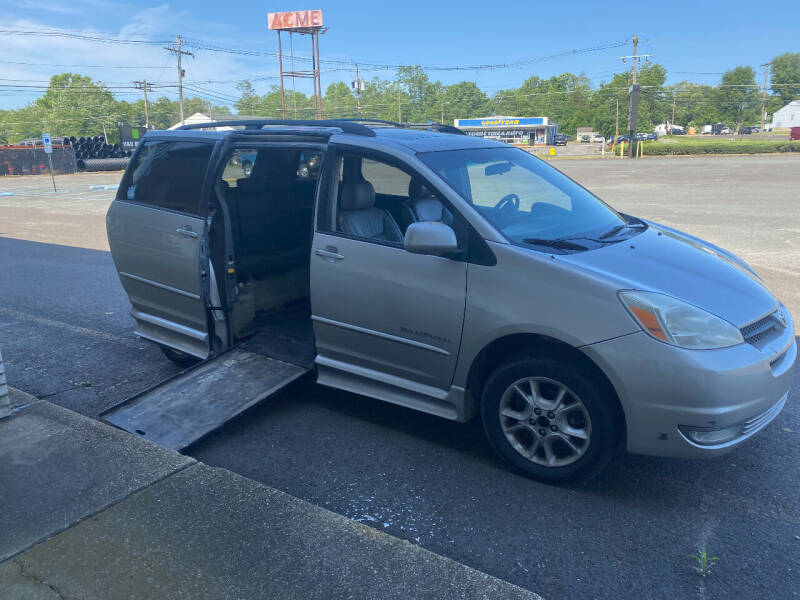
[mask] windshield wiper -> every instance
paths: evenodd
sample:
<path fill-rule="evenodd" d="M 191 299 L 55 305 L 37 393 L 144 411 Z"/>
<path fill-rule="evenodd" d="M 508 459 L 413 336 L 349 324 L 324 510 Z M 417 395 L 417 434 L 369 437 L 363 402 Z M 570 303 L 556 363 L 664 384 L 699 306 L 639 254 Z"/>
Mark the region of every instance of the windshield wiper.
<path fill-rule="evenodd" d="M 621 224 L 613 228 L 608 232 L 602 235 L 597 239 L 601 240 L 605 240 L 613 237 L 624 229 L 629 226 L 626 224 Z"/>
<path fill-rule="evenodd" d="M 589 247 L 563 239 L 549 239 L 527 238 L 522 240 L 525 243 L 547 247 L 562 250 L 577 250 L 579 251 L 588 250 Z"/>

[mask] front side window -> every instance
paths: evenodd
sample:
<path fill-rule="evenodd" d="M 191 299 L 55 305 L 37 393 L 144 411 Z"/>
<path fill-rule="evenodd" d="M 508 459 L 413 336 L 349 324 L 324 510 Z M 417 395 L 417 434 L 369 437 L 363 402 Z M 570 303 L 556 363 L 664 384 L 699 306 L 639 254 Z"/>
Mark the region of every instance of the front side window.
<path fill-rule="evenodd" d="M 433 221 L 445 224 L 454 230 L 459 248 L 466 248 L 469 232 L 467 224 L 425 179 L 408 166 L 395 160 L 363 155 L 357 152 L 346 151 L 338 155 L 336 165 L 332 168 L 331 203 L 321 203 L 317 223 L 318 230 L 339 233 L 365 240 L 383 244 L 402 245 L 406 231 L 411 224 L 422 221 Z"/>
<path fill-rule="evenodd" d="M 202 215 L 201 202 L 202 185 L 213 148 L 213 144 L 189 142 L 155 141 L 146 143 L 137 155 L 130 177 L 124 190 L 120 189 L 121 199 L 169 210 L 198 215 Z"/>
<path fill-rule="evenodd" d="M 553 168 L 523 150 L 498 147 L 420 153 L 419 157 L 511 242 L 516 244 L 566 252 L 582 251 L 607 243 L 613 243 L 642 231 L 646 226 L 640 221 L 630 222 L 592 194 Z"/>

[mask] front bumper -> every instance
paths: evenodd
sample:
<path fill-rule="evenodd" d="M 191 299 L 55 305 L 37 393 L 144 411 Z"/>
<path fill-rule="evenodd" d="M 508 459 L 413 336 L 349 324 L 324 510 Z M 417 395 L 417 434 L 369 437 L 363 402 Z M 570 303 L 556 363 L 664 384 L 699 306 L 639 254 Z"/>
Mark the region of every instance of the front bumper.
<path fill-rule="evenodd" d="M 759 348 L 746 344 L 718 350 L 685 350 L 659 342 L 641 332 L 580 348 L 601 367 L 614 385 L 625 413 L 628 451 L 634 453 L 678 457 L 702 457 L 726 453 L 768 425 L 782 410 L 793 382 L 798 349 L 791 317 L 783 332 Z M 702 444 L 691 438 L 691 431 L 715 432 L 728 429 L 728 438 Z"/>

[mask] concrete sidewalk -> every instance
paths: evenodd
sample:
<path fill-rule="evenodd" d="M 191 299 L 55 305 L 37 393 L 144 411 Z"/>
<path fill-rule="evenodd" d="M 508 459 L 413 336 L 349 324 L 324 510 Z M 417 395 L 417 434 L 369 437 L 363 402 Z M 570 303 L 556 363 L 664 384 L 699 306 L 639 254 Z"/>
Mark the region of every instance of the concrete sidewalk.
<path fill-rule="evenodd" d="M 0 422 L 0 598 L 26 599 L 206 598 L 210 599 L 283 598 L 540 598 L 535 594 L 228 471 L 212 467 L 54 405 L 12 390 L 12 402 L 18 406 L 14 415 Z"/>

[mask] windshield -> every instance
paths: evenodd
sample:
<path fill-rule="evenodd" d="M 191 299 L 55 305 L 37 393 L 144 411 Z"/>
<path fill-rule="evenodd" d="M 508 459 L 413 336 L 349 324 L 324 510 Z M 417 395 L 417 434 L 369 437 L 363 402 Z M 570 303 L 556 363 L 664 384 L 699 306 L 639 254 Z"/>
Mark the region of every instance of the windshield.
<path fill-rule="evenodd" d="M 633 228 L 639 230 L 644 226 L 641 221 L 631 222 L 580 186 L 549 165 L 520 149 L 498 147 L 419 153 L 419 158 L 439 175 L 512 243 L 571 252 L 587 250 L 601 244 L 621 241 L 620 236 L 630 237 Z"/>

